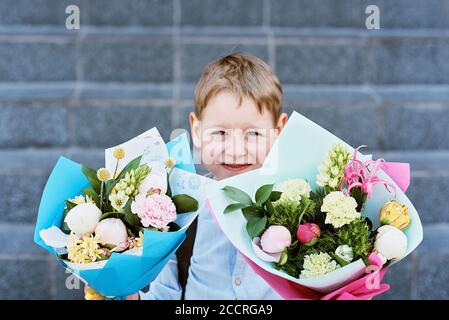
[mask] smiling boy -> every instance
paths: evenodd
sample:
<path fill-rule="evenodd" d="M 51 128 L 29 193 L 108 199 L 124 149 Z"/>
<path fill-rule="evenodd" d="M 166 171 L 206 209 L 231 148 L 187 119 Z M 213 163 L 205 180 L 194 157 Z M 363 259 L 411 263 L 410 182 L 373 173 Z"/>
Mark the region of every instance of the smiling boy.
<path fill-rule="evenodd" d="M 257 57 L 240 54 L 232 54 L 213 61 L 205 67 L 195 90 L 195 111 L 190 114 L 191 133 L 194 146 L 200 149 L 202 162 L 213 178 L 218 180 L 261 167 L 273 143 L 287 122 L 287 115 L 282 112 L 282 88 L 278 79 L 269 66 Z M 279 295 L 261 278 L 251 269 L 222 232 L 207 209 L 199 214 L 197 229 L 184 295 L 185 299 L 280 299 Z M 129 298 L 152 299 L 181 299 L 183 291 L 179 281 L 177 259 L 175 255 L 151 284 L 149 291 Z"/>

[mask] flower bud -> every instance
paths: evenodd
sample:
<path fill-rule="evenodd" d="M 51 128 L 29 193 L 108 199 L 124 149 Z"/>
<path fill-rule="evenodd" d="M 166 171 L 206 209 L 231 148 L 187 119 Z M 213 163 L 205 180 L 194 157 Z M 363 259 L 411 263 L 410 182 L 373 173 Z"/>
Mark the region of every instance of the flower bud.
<path fill-rule="evenodd" d="M 310 246 L 314 245 L 320 236 L 320 230 L 319 226 L 313 223 L 306 223 L 298 225 L 297 233 L 296 233 L 298 241 L 303 244 Z"/>
<path fill-rule="evenodd" d="M 287 263 L 288 259 L 288 255 L 286 251 L 283 251 L 281 255 L 280 259 L 278 263 L 280 266 L 285 265 L 283 264 Z"/>
<path fill-rule="evenodd" d="M 95 229 L 95 234 L 98 238 L 100 243 L 104 245 L 108 244 L 116 246 L 113 250 L 117 252 L 123 251 L 126 247 L 122 245 L 127 242 L 128 238 L 127 230 L 125 224 L 120 219 L 114 218 L 108 218 L 99 222 Z"/>
<path fill-rule="evenodd" d="M 404 205 L 395 200 L 390 200 L 384 204 L 380 211 L 379 217 L 381 225 L 390 225 L 402 230 L 406 229 L 410 223 L 410 217 L 408 213 L 408 208 Z"/>
<path fill-rule="evenodd" d="M 76 206 L 69 211 L 65 217 L 65 221 L 70 230 L 79 236 L 79 237 L 87 233 L 93 232 L 99 221 L 102 213 L 96 205 L 92 203 L 83 203 Z"/>
<path fill-rule="evenodd" d="M 289 231 L 286 227 L 278 225 L 272 225 L 264 232 L 260 240 L 261 246 L 264 251 L 268 253 L 276 253 L 284 251 L 291 243 L 291 235 Z"/>
<path fill-rule="evenodd" d="M 350 262 L 353 260 L 353 248 L 347 245 L 340 245 L 340 247 L 339 245 L 335 251 L 335 254 L 345 261 Z"/>

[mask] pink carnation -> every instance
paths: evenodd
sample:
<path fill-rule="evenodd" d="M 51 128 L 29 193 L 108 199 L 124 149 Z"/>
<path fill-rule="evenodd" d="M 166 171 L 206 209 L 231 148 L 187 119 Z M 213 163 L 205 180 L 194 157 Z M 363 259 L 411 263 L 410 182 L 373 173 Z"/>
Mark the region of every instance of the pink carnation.
<path fill-rule="evenodd" d="M 153 194 L 147 197 L 143 195 L 139 194 L 135 198 L 131 205 L 131 209 L 133 213 L 137 214 L 140 219 L 143 226 L 148 228 L 150 225 L 159 229 L 166 228 L 168 224 L 176 219 L 176 208 L 170 197 L 166 195 L 162 194 Z"/>

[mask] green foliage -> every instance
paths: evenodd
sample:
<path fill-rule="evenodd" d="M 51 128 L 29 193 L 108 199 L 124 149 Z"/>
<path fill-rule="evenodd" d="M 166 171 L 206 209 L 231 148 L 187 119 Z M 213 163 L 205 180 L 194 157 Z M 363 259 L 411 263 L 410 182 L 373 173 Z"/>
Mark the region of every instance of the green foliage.
<path fill-rule="evenodd" d="M 227 197 L 239 203 L 245 204 L 248 206 L 252 205 L 253 203 L 250 196 L 245 192 L 237 188 L 230 186 L 226 186 L 221 190 L 223 190 Z"/>
<path fill-rule="evenodd" d="M 300 204 L 290 201 L 280 201 L 275 203 L 268 217 L 268 221 L 270 225 L 274 224 L 279 225 L 283 225 L 289 230 L 291 234 L 295 234 L 298 226 L 300 217 L 304 213 L 302 221 L 308 221 L 313 216 L 314 212 L 315 205 L 313 201 L 309 198 L 303 197 L 299 203 Z"/>
<path fill-rule="evenodd" d="M 336 230 L 337 241 L 338 245 L 346 244 L 352 247 L 354 255 L 354 260 L 368 255 L 371 250 L 373 246 L 374 238 L 374 233 L 370 227 L 371 223 L 368 218 L 364 217 L 359 217 L 349 224 L 342 227 Z"/>
<path fill-rule="evenodd" d="M 101 183 L 97 176 L 97 172 L 96 170 L 83 165 L 82 164 L 81 169 L 82 173 L 85 175 L 92 187 L 96 194 L 98 194 L 100 193 L 100 189 Z"/>
<path fill-rule="evenodd" d="M 223 213 L 225 214 L 239 210 L 241 210 L 247 221 L 246 225 L 246 229 L 251 239 L 260 235 L 266 228 L 268 220 L 267 215 L 272 209 L 272 205 L 270 199 L 278 199 L 281 195 L 277 192 L 273 191 L 273 184 L 261 186 L 256 192 L 255 196 L 256 202 L 254 203 L 249 195 L 245 192 L 237 188 L 229 186 L 226 186 L 222 189 L 228 198 L 238 202 L 229 205 L 225 208 Z"/>
<path fill-rule="evenodd" d="M 228 205 L 225 209 L 223 213 L 224 214 L 225 214 L 239 210 L 246 207 L 246 204 L 238 203 L 235 203 Z"/>
<path fill-rule="evenodd" d="M 122 219 L 124 215 L 122 213 L 116 212 L 106 212 L 101 215 L 100 220 L 101 221 L 105 219 L 112 218 L 118 218 Z"/>
<path fill-rule="evenodd" d="M 65 219 L 69 211 L 77 205 L 77 204 L 72 202 L 68 200 L 65 200 L 66 206 L 63 211 L 62 224 L 61 229 L 64 233 L 69 234 L 71 231 L 66 222 L 65 223 Z"/>
<path fill-rule="evenodd" d="M 269 199 L 273 189 L 274 184 L 269 184 L 261 186 L 256 192 L 255 197 L 255 199 L 257 204 L 262 205 Z"/>
<path fill-rule="evenodd" d="M 289 230 L 291 234 L 295 233 L 298 226 L 298 220 L 301 213 L 300 208 L 296 203 L 289 201 L 282 201 L 273 205 L 273 213 L 268 216 L 268 221 L 269 225 L 283 225 Z"/>
<path fill-rule="evenodd" d="M 180 214 L 188 212 L 196 211 L 198 208 L 198 201 L 192 197 L 186 194 L 180 194 L 176 195 L 171 198 L 176 207 L 177 214 Z"/>
<path fill-rule="evenodd" d="M 356 210 L 357 212 L 361 212 L 364 208 L 365 203 L 367 198 L 367 194 L 362 192 L 361 188 L 352 188 L 349 195 L 355 199 L 357 203 L 357 207 Z"/>
<path fill-rule="evenodd" d="M 251 239 L 253 239 L 261 234 L 264 229 L 266 228 L 267 222 L 267 217 L 265 216 L 261 217 L 253 216 L 248 219 L 246 226 L 246 229 Z"/>
<path fill-rule="evenodd" d="M 85 195 L 91 197 L 97 206 L 98 207 L 100 207 L 100 198 L 98 194 L 93 188 L 94 187 L 89 187 L 82 190 L 80 191 Z"/>
<path fill-rule="evenodd" d="M 131 161 L 125 166 L 117 177 L 116 179 L 108 181 L 110 183 L 106 183 L 106 195 L 109 196 L 112 190 L 119 181 L 125 177 L 126 173 L 130 172 L 131 170 L 135 170 L 139 167 L 142 156 L 139 156 Z"/>

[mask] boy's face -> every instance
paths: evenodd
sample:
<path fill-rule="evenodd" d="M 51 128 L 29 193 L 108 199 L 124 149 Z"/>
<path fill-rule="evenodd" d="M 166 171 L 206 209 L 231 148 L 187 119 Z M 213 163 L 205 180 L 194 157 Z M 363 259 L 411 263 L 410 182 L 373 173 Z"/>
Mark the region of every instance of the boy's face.
<path fill-rule="evenodd" d="M 201 120 L 196 117 L 195 113 L 190 113 L 190 121 L 192 132 L 192 137 L 195 147 L 200 148 L 203 165 L 219 180 L 244 172 L 261 167 L 272 145 L 287 121 L 287 115 L 283 113 L 275 125 L 271 113 L 265 109 L 261 114 L 256 104 L 251 98 L 243 98 L 240 106 L 238 98 L 228 91 L 222 91 L 209 101 L 202 113 Z"/>

